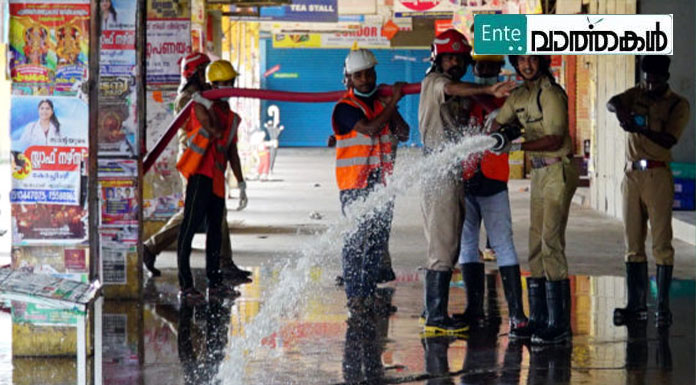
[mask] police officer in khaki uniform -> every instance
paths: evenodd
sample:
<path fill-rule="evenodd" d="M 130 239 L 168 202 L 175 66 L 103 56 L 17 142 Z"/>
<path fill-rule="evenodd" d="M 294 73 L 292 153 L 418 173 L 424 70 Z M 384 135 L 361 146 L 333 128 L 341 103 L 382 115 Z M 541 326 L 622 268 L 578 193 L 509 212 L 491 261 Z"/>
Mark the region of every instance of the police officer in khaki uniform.
<path fill-rule="evenodd" d="M 552 344 L 565 342 L 571 339 L 570 320 L 570 289 L 565 251 L 565 233 L 571 200 L 578 183 L 578 172 L 571 162 L 572 148 L 568 125 L 567 94 L 555 81 L 550 72 L 550 56 L 520 56 L 510 55 L 509 60 L 525 83 L 515 89 L 502 107 L 495 121 L 494 126 L 517 122 L 524 127 L 524 144 L 506 142 L 494 150 L 500 152 L 520 150 L 528 151 L 532 162 L 532 168 L 529 246 L 529 264 L 532 276 L 527 279 L 530 308 L 530 318 L 526 334 L 531 334 L 533 344 Z"/>
<path fill-rule="evenodd" d="M 497 83 L 493 85 L 478 85 L 459 81 L 471 62 L 471 47 L 465 37 L 456 30 L 450 29 L 438 35 L 434 40 L 431 50 L 432 67 L 422 82 L 419 104 L 419 129 L 424 145 L 424 154 L 428 156 L 441 150 L 447 145 L 461 140 L 464 133 L 462 128 L 468 124 L 471 101 L 466 97 L 481 94 L 488 94 L 497 97 L 505 96 L 514 85 L 508 83 Z M 448 333 L 458 333 L 468 330 L 466 323 L 455 321 L 448 315 L 449 286 L 454 265 L 458 258 L 461 232 L 465 205 L 462 179 L 460 170 L 454 172 L 445 180 L 435 185 L 423 186 L 423 198 L 421 205 L 423 215 L 428 259 L 424 290 L 424 310 L 422 319 L 426 336 Z"/>
<path fill-rule="evenodd" d="M 616 113 L 622 127 L 627 133 L 625 175 L 622 184 L 624 225 L 626 249 L 625 257 L 628 289 L 628 305 L 624 308 L 616 308 L 614 314 L 614 324 L 621 325 L 634 320 L 647 320 L 646 300 L 648 288 L 647 257 L 645 246 L 647 231 L 646 225 L 649 219 L 652 237 L 653 253 L 657 266 L 657 281 L 658 295 L 656 321 L 657 327 L 669 327 L 673 321 L 669 306 L 669 294 L 674 258 L 674 250 L 671 244 L 672 236 L 671 222 L 674 186 L 669 164 L 671 157 L 670 149 L 676 144 L 690 118 L 690 107 L 686 99 L 670 90 L 668 83 L 670 58 L 666 56 L 645 56 L 642 61 L 643 83 L 611 98 L 607 106 L 610 111 Z"/>

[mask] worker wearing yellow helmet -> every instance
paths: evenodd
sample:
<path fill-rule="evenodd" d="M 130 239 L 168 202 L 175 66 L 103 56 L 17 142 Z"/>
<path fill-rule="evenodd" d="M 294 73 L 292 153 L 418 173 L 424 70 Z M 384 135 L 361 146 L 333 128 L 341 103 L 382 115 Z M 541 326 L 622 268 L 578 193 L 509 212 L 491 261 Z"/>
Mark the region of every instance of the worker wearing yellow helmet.
<path fill-rule="evenodd" d="M 509 176 L 508 153 L 497 154 L 487 150 L 483 153 L 473 155 L 462 164 L 466 215 L 463 220 L 458 263 L 466 286 L 467 303 L 465 313 L 454 315 L 455 320 L 462 320 L 474 328 L 485 326 L 486 320 L 484 308 L 485 268 L 479 257 L 479 235 L 482 222 L 485 226 L 488 240 L 488 246 L 497 256 L 497 261 L 508 307 L 510 328 L 508 334 L 510 339 L 524 338 L 528 323 L 522 304 L 522 292 L 519 263 L 513 240 L 510 205 L 507 185 Z M 487 95 L 478 95 L 471 103 L 469 116 L 470 130 L 476 134 L 490 134 L 492 121 L 507 98 Z M 496 84 L 505 58 L 501 55 L 483 55 L 473 54 L 475 83 L 486 85 Z M 519 136 L 518 128 L 515 135 Z"/>
<path fill-rule="evenodd" d="M 207 223 L 206 244 L 206 274 L 208 282 L 208 296 L 221 297 L 235 297 L 240 294 L 222 281 L 223 276 L 220 266 L 220 254 L 222 237 L 230 234 L 222 234 L 221 227 L 226 218 L 225 201 L 225 177 L 226 163 L 229 162 L 240 187 L 240 198 L 246 201 L 245 184 L 242 174 L 239 156 L 237 150 L 237 131 L 241 118 L 231 110 L 225 99 L 209 100 L 196 93 L 193 98 L 198 109 L 191 117 L 192 122 L 187 129 L 187 137 L 192 142 L 177 164 L 177 168 L 188 181 L 185 198 L 184 217 L 178 239 L 177 261 L 179 269 L 180 298 L 182 302 L 199 303 L 205 299 L 194 287 L 190 265 L 191 243 L 196 232 L 205 219 Z M 218 60 L 208 65 L 206 69 L 206 81 L 215 89 L 233 87 L 238 74 L 228 61 Z"/>

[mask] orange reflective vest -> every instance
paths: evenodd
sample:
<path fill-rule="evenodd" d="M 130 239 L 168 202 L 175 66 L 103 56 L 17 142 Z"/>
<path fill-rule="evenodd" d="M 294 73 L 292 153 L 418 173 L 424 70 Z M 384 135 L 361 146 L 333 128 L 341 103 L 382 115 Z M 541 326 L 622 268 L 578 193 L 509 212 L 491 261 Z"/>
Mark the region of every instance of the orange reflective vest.
<path fill-rule="evenodd" d="M 218 117 L 219 123 L 227 127 L 221 138 L 215 138 L 204 129 L 196 117 L 192 108 L 189 122 L 186 128 L 187 140 L 187 147 L 177 163 L 177 168 L 183 176 L 187 179 L 192 175 L 196 174 L 207 151 L 214 151 L 213 188 L 213 193 L 220 198 L 225 198 L 225 175 L 228 149 L 235 139 L 237 130 L 241 120 L 239 116 L 228 108 L 224 110 L 216 104 L 214 110 Z"/>
<path fill-rule="evenodd" d="M 463 162 L 463 176 L 465 180 L 470 179 L 476 172 L 480 161 L 480 167 L 483 174 L 486 178 L 500 181 L 507 182 L 509 178 L 509 155 L 505 153 L 498 155 L 486 150 L 482 156 L 478 154 L 472 155 L 471 159 Z M 474 117 L 479 125 L 483 125 L 488 114 L 480 103 L 473 103 L 470 117 Z M 491 101 L 498 107 L 503 106 L 505 99 L 496 98 Z"/>
<path fill-rule="evenodd" d="M 382 183 L 387 173 L 391 174 L 393 170 L 391 133 L 387 123 L 377 136 L 372 137 L 353 130 L 343 135 L 339 134 L 338 124 L 332 118 L 332 124 L 336 139 L 336 177 L 339 190 L 358 189 L 367 188 L 368 178 L 371 172 L 378 169 L 382 169 Z M 380 100 L 375 100 L 373 106 L 369 106 L 357 97 L 351 88 L 336 105 L 343 103 L 360 109 L 364 114 L 367 120 L 372 120 L 382 112 L 384 107 Z"/>

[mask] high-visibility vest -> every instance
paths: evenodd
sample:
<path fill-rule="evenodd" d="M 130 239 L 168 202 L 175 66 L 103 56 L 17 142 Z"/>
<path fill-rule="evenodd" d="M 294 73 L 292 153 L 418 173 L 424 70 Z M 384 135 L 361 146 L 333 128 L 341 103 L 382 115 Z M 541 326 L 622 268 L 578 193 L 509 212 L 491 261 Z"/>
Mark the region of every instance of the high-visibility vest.
<path fill-rule="evenodd" d="M 205 155 L 206 151 L 214 150 L 213 186 L 213 192 L 217 197 L 225 198 L 225 174 L 228 150 L 234 140 L 241 118 L 227 107 L 226 111 L 217 105 L 213 108 L 218 117 L 218 122 L 227 126 L 222 138 L 215 138 L 205 130 L 197 119 L 193 110 L 191 110 L 191 115 L 187 131 L 187 148 L 177 163 L 177 168 L 186 179 L 197 172 Z"/>
<path fill-rule="evenodd" d="M 486 178 L 500 181 L 507 182 L 509 178 L 509 155 L 505 153 L 498 155 L 486 150 L 483 155 L 475 154 L 468 160 L 463 162 L 463 178 L 466 180 L 470 179 L 476 172 L 480 162 L 480 167 L 483 174 Z M 488 114 L 480 103 L 473 103 L 470 115 L 476 119 L 478 124 L 483 125 Z M 500 98 L 496 98 L 491 101 L 495 106 L 500 107 L 504 103 L 505 99 Z"/>
<path fill-rule="evenodd" d="M 332 124 L 336 139 L 336 177 L 339 190 L 362 189 L 367 187 L 368 177 L 373 170 L 381 169 L 382 183 L 387 174 L 392 174 L 393 166 L 391 154 L 392 149 L 391 134 L 388 123 L 377 136 L 372 137 L 353 130 L 346 134 L 339 134 L 338 124 L 332 118 Z M 376 99 L 371 107 L 355 96 L 352 87 L 336 105 L 343 103 L 360 109 L 364 114 L 367 120 L 372 120 L 384 110 L 383 104 Z"/>

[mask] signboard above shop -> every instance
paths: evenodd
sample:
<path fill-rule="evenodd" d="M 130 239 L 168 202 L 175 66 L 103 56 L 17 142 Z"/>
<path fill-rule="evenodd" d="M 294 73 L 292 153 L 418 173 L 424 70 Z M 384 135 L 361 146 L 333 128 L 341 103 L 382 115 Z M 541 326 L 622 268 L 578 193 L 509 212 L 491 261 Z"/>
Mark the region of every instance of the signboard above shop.
<path fill-rule="evenodd" d="M 282 6 L 262 7 L 260 11 L 260 18 L 281 21 L 327 22 L 338 22 L 338 7 L 337 0 L 293 0 L 292 4 Z"/>
<path fill-rule="evenodd" d="M 398 18 L 403 17 L 411 17 L 430 16 L 444 17 L 451 16 L 453 12 L 460 8 L 460 0 L 433 0 L 429 1 L 413 0 L 394 0 L 394 16 Z"/>

